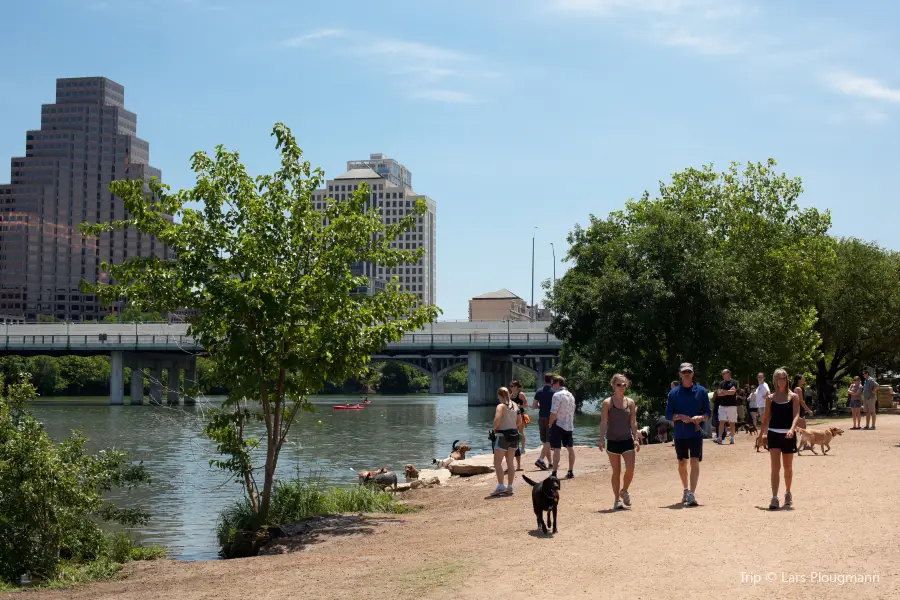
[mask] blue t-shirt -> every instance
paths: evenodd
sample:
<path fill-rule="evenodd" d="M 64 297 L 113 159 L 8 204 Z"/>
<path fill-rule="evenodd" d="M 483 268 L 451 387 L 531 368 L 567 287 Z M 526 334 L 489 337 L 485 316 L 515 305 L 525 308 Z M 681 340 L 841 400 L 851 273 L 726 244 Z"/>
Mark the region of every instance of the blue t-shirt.
<path fill-rule="evenodd" d="M 689 389 L 682 385 L 670 390 L 667 401 L 665 417 L 671 421 L 675 414 L 684 415 L 690 417 L 701 415 L 710 416 L 711 412 L 707 390 L 702 386 L 695 384 Z M 693 423 L 686 423 L 679 421 L 673 421 L 674 425 L 673 438 L 680 439 L 702 438 L 702 431 L 698 431 Z"/>
<path fill-rule="evenodd" d="M 539 405 L 539 418 L 550 418 L 552 402 L 554 393 L 551 386 L 545 385 L 535 393 L 535 400 L 537 400 Z"/>

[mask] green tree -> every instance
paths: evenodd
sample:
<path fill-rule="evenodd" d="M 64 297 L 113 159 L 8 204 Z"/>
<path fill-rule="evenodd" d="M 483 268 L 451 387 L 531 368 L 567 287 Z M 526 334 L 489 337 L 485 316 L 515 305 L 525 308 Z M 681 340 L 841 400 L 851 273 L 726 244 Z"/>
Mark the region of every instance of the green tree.
<path fill-rule="evenodd" d="M 175 255 L 173 259 L 133 258 L 120 265 L 102 265 L 113 285 L 83 286 L 109 306 L 120 298 L 140 311 L 170 312 L 182 307 L 200 311 L 188 328 L 215 363 L 215 381 L 228 385 L 229 393 L 223 409 L 215 412 L 205 430 L 226 458 L 212 463 L 233 473 L 241 483 L 262 527 L 266 524 L 279 454 L 299 410 L 311 408 L 307 397 L 321 389 L 325 380 L 341 381 L 360 372 L 376 351 L 436 318 L 437 307 L 419 305 L 417 297 L 393 284 L 372 297 L 355 293 L 368 279 L 353 273 L 360 261 L 387 267 L 420 263 L 423 251 L 402 250 L 395 240 L 421 222 L 426 209 L 422 200 L 395 223 L 386 225 L 365 183 L 345 201 L 327 200 L 324 210 L 317 210 L 312 197 L 323 181 L 323 173 L 306 162 L 288 127 L 278 123 L 273 130 L 281 156 L 281 166 L 273 175 L 249 176 L 237 155 L 219 146 L 212 158 L 202 151 L 193 155 L 192 166 L 198 178 L 195 188 L 171 194 L 169 188 L 152 179 L 148 198 L 142 181 L 116 181 L 109 188 L 124 201 L 127 220 L 82 226 L 84 234 L 107 237 L 113 230 L 131 227 L 168 245 Z M 246 425 L 255 418 L 264 422 L 264 439 L 249 438 Z M 261 469 L 256 469 L 254 451 L 258 448 L 265 458 Z M 259 405 L 260 410 L 249 410 L 248 401 Z M 186 207 L 199 202 L 201 210 Z"/>
<path fill-rule="evenodd" d="M 64 378 L 60 372 L 58 361 L 55 358 L 47 356 L 36 356 L 30 357 L 26 360 L 26 367 L 31 374 L 32 380 L 39 394 L 45 396 L 51 396 L 63 390 L 68 386 L 68 382 Z"/>
<path fill-rule="evenodd" d="M 411 376 L 409 367 L 398 362 L 387 362 L 381 370 L 379 393 L 386 394 L 408 394 L 411 390 Z"/>
<path fill-rule="evenodd" d="M 142 524 L 148 516 L 139 509 L 121 509 L 103 498 L 113 488 L 130 488 L 149 480 L 142 465 L 130 464 L 125 453 L 110 448 L 93 456 L 85 451 L 86 438 L 76 432 L 72 438 L 56 443 L 50 440 L 42 424 L 28 412 L 27 405 L 36 395 L 36 391 L 24 373 L 19 382 L 11 383 L 6 394 L 0 395 L 0 577 L 8 583 L 18 584 L 21 574 L 29 573 L 34 577 L 51 578 L 56 575 L 64 558 L 79 561 L 92 561 L 105 551 L 106 538 L 97 522 L 111 521 L 126 525 Z"/>
<path fill-rule="evenodd" d="M 832 384 L 848 374 L 860 374 L 865 366 L 889 368 L 897 364 L 897 350 L 900 344 L 900 253 L 889 251 L 874 244 L 850 238 L 836 240 L 836 260 L 820 276 L 820 286 L 815 296 L 817 312 L 816 329 L 820 337 L 814 372 L 819 405 L 826 410 L 833 406 Z"/>
<path fill-rule="evenodd" d="M 446 393 L 463 393 L 468 391 L 468 366 L 464 364 L 452 370 L 446 375 L 444 388 Z"/>
<path fill-rule="evenodd" d="M 802 190 L 799 180 L 776 173 L 774 160 L 764 164 L 748 164 L 741 172 L 735 163 L 725 173 L 714 172 L 711 166 L 674 174 L 670 184 L 661 184 L 658 198 L 651 199 L 649 192 L 603 220 L 592 216 L 588 228 L 576 227 L 569 237 L 571 270 L 548 292 L 554 316 L 550 330 L 566 343 L 565 366 L 573 371 L 574 385 L 596 394 L 608 373 L 623 372 L 631 377 L 636 392 L 651 400 L 652 412 L 661 413 L 668 386 L 682 360 L 694 362 L 699 382 L 707 383 L 710 373 L 727 366 L 736 371 L 809 363 L 818 339 L 813 328 L 815 314 L 810 292 L 816 285 L 816 270 L 830 261 L 829 214 L 797 207 L 797 199 Z"/>
<path fill-rule="evenodd" d="M 126 323 L 157 322 L 164 322 L 166 321 L 158 311 L 141 311 L 134 307 L 127 307 L 118 315 L 114 314 L 106 316 L 102 321 L 106 323 Z"/>

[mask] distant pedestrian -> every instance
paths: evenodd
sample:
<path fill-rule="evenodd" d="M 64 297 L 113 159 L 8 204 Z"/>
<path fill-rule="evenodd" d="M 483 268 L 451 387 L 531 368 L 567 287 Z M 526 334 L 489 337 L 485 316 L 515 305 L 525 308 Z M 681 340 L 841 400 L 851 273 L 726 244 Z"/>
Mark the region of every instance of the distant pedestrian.
<path fill-rule="evenodd" d="M 532 408 L 539 409 L 538 419 L 539 431 L 539 437 L 542 445 L 540 458 L 535 462 L 535 466 L 542 470 L 548 469 L 551 462 L 551 450 L 549 441 L 549 424 L 553 395 L 552 383 L 553 375 L 550 373 L 544 373 L 544 386 L 537 391 L 534 397 L 534 402 Z"/>
<path fill-rule="evenodd" d="M 624 396 L 630 382 L 623 374 L 617 374 L 612 377 L 610 384 L 614 391 L 611 397 L 604 399 L 601 406 L 600 451 L 606 451 L 612 468 L 611 482 L 614 495 L 614 509 L 620 509 L 624 506 L 632 506 L 628 489 L 633 479 L 636 453 L 640 448 L 636 419 L 636 406 L 634 400 Z M 621 464 L 624 459 L 625 465 L 624 479 L 621 478 Z"/>
<path fill-rule="evenodd" d="M 510 395 L 512 399 L 519 407 L 519 413 L 521 417 L 519 421 L 519 431 L 520 435 L 519 446 L 516 450 L 515 454 L 516 462 L 516 471 L 522 471 L 521 462 L 521 457 L 526 451 L 525 440 L 526 442 L 525 431 L 525 427 L 530 421 L 527 414 L 527 400 L 525 395 L 522 391 L 522 386 L 519 380 L 513 380 L 510 384 Z"/>
<path fill-rule="evenodd" d="M 851 428 L 853 430 L 857 430 L 861 429 L 861 416 L 860 411 L 862 404 L 863 385 L 859 376 L 855 376 L 848 390 L 849 400 L 849 406 L 851 410 L 853 424 Z"/>
<path fill-rule="evenodd" d="M 760 372 L 757 376 L 757 386 L 751 401 L 751 414 L 753 425 L 759 425 L 762 414 L 766 407 L 766 400 L 770 392 L 770 388 L 766 382 L 764 373 Z"/>
<path fill-rule="evenodd" d="M 697 506 L 695 494 L 699 478 L 699 469 L 702 458 L 702 447 L 703 435 L 699 424 L 710 417 L 710 402 L 706 388 L 693 382 L 694 368 L 690 363 L 682 363 L 679 369 L 681 384 L 669 392 L 666 408 L 666 418 L 674 422 L 674 430 L 673 434 L 679 474 L 683 488 L 682 504 L 689 506 Z M 688 482 L 688 464 L 690 460 L 690 486 Z"/>
<path fill-rule="evenodd" d="M 498 402 L 493 423 L 493 432 L 496 439 L 494 451 L 494 464 L 498 485 L 491 496 L 512 495 L 515 472 L 513 465 L 519 438 L 519 422 L 521 418 L 518 405 L 510 399 L 510 394 L 508 388 L 502 387 L 498 389 Z M 506 470 L 502 469 L 504 457 L 506 461 Z M 508 484 L 504 486 L 504 475 L 505 473 Z"/>
<path fill-rule="evenodd" d="M 721 444 L 724 442 L 724 432 L 727 424 L 730 434 L 730 443 L 734 445 L 735 430 L 737 419 L 737 386 L 729 369 L 722 370 L 723 381 L 719 384 L 718 397 L 719 404 L 718 413 L 718 438 L 715 442 Z"/>
<path fill-rule="evenodd" d="M 791 392 L 788 386 L 788 373 L 783 369 L 777 369 L 773 376 L 774 391 L 768 395 L 760 436 L 768 436 L 768 447 L 771 461 L 771 479 L 772 499 L 768 508 L 774 510 L 779 508 L 778 492 L 780 481 L 780 471 L 783 463 L 785 488 L 784 507 L 792 507 L 792 496 L 791 489 L 793 472 L 792 467 L 793 457 L 797 450 L 797 443 L 795 432 L 799 425 L 800 417 L 800 397 L 796 392 Z"/>
<path fill-rule="evenodd" d="M 565 479 L 570 479 L 574 477 L 575 454 L 573 444 L 574 418 L 576 406 L 575 398 L 565 387 L 565 378 L 556 374 L 553 378 L 552 388 L 554 392 L 552 402 L 549 424 L 550 445 L 552 450 L 552 474 L 556 475 L 560 461 L 561 448 L 566 447 L 568 455 L 568 471 Z"/>
<path fill-rule="evenodd" d="M 869 430 L 874 430 L 875 426 L 877 406 L 876 397 L 876 392 L 878 385 L 875 379 L 871 377 L 867 369 L 863 371 L 863 390 L 862 399 L 864 403 L 866 415 L 866 426 L 862 429 Z M 870 416 L 871 418 L 871 428 L 870 425 Z"/>
<path fill-rule="evenodd" d="M 812 416 L 813 412 L 805 402 L 805 387 L 806 383 L 804 375 L 795 375 L 790 389 L 798 396 L 800 407 L 800 415 L 796 428 L 806 430 L 807 424 L 804 415 L 808 416 Z M 811 444 L 806 443 L 799 450 L 805 450 L 811 448 Z"/>

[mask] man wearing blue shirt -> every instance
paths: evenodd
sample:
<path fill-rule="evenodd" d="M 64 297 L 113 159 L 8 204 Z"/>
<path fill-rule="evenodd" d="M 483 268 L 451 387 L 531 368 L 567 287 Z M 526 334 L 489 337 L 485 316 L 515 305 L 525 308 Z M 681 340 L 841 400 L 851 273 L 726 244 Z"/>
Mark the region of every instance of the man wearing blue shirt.
<path fill-rule="evenodd" d="M 694 370 L 691 363 L 681 363 L 679 370 L 682 384 L 669 391 L 666 408 L 666 418 L 674 423 L 673 435 L 680 478 L 684 489 L 682 503 L 686 506 L 697 506 L 695 493 L 699 477 L 699 464 L 702 459 L 702 431 L 699 425 L 711 415 L 707 389 L 693 382 Z M 688 483 L 687 465 L 690 459 L 690 487 Z"/>

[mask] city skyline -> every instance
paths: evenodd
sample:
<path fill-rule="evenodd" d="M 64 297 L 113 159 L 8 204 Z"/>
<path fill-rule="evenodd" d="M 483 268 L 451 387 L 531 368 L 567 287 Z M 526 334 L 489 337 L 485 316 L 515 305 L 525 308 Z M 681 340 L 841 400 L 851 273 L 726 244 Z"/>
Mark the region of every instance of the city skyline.
<path fill-rule="evenodd" d="M 4 20 L 12 25 L 0 41 L 0 52 L 13 57 L 0 76 L 0 164 L 21 154 L 21 133 L 37 126 L 35 107 L 46 100 L 55 77 L 105 75 L 129 89 L 129 109 L 141 115 L 141 135 L 154 143 L 154 162 L 175 189 L 191 187 L 190 154 L 220 144 L 239 151 L 251 174 L 272 172 L 278 159 L 268 134 L 276 120 L 291 126 L 308 160 L 332 178 L 343 171 L 346 159 L 378 151 L 401 160 L 417 175 L 415 185 L 441 203 L 441 235 L 437 237 L 437 302 L 447 319 L 466 319 L 468 299 L 501 286 L 530 294 L 531 262 L 527 246 L 537 228 L 535 267 L 537 284 L 552 277 L 551 241 L 557 250 L 557 277 L 563 277 L 567 234 L 591 214 L 603 216 L 688 166 L 777 159 L 786 174 L 804 178 L 803 204 L 832 209 L 835 235 L 854 235 L 898 250 L 892 224 L 900 214 L 891 195 L 900 115 L 900 84 L 892 69 L 900 7 L 882 1 L 852 7 L 742 0 L 634 0 L 559 0 L 423 6 L 409 2 L 304 6 L 273 0 L 248 5 L 232 0 L 143 0 L 138 2 L 47 0 L 4 7 Z M 26 24 L 37 22 L 43 31 L 38 45 Z M 534 301 L 544 303 L 539 284 Z"/>
<path fill-rule="evenodd" d="M 131 228 L 102 234 L 98 237 L 83 236 L 77 227 L 84 222 L 96 223 L 126 218 L 124 202 L 109 192 L 109 184 L 116 179 L 142 179 L 148 193 L 150 177 L 161 179 L 161 171 L 150 165 L 150 143 L 137 137 L 137 115 L 125 109 L 125 87 L 105 77 L 57 78 L 55 101 L 40 106 L 40 128 L 24 131 L 23 152 L 10 160 L 10 184 L 0 185 L 0 316 L 34 321 L 41 314 L 67 321 L 97 320 L 113 310 L 100 304 L 95 297 L 80 290 L 81 281 L 95 283 L 106 276 L 100 269 L 101 262 L 117 264 L 136 256 L 169 256 L 167 246 Z"/>

